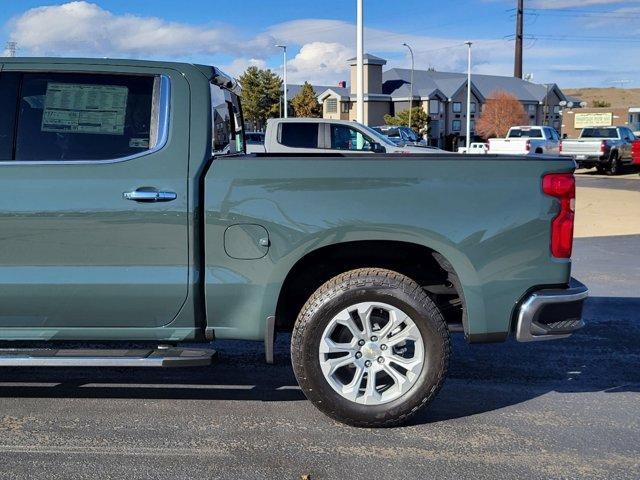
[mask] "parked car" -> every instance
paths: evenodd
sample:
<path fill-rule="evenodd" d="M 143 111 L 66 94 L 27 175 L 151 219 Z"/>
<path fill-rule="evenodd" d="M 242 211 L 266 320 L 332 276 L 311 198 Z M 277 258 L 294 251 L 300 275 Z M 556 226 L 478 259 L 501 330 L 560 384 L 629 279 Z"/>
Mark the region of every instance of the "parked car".
<path fill-rule="evenodd" d="M 458 153 L 481 154 L 487 154 L 489 150 L 489 143 L 475 142 L 470 144 L 468 153 L 466 147 L 458 147 Z"/>
<path fill-rule="evenodd" d="M 346 152 L 362 154 L 374 153 L 429 154 L 444 151 L 434 148 L 419 147 L 408 145 L 396 145 L 385 136 L 372 128 L 353 121 L 317 118 L 276 118 L 267 120 L 265 147 L 267 153 L 317 153 Z"/>
<path fill-rule="evenodd" d="M 384 125 L 382 126 L 371 127 L 382 134 L 390 138 L 398 145 L 410 145 L 423 147 L 427 147 L 427 142 L 416 133 L 412 128 L 401 126 Z"/>
<path fill-rule="evenodd" d="M 535 154 L 559 154 L 560 137 L 557 131 L 551 127 L 543 126 L 517 126 L 511 128 L 505 139 L 489 139 L 489 153 L 494 154 L 522 155 Z"/>
<path fill-rule="evenodd" d="M 0 223 L 4 234 L 0 251 L 0 365 L 40 367 L 169 367 L 210 365 L 213 355 L 211 340 L 232 339 L 264 342 L 266 360 L 273 363 L 275 332 L 291 332 L 292 367 L 303 392 L 319 409 L 336 420 L 359 426 L 378 427 L 403 423 L 435 398 L 447 374 L 451 351 L 450 333 L 462 332 L 470 343 L 503 341 L 511 335 L 522 342 L 564 338 L 583 326 L 581 314 L 587 288 L 570 278 L 575 192 L 574 161 L 561 158 L 503 161 L 489 157 L 475 159 L 443 154 L 400 156 L 375 153 L 375 136 L 358 124 L 303 120 L 271 122 L 271 140 L 294 150 L 258 155 L 245 155 L 243 120 L 236 82 L 212 66 L 134 60 L 2 58 L 0 80 L 0 184 L 5 200 L 0 203 Z M 362 134 L 371 149 L 365 153 L 352 153 L 349 143 Z M 89 342 L 93 347 L 77 350 L 69 341 Z M 323 148 L 331 139 L 337 148 L 324 153 Z M 131 350 L 131 341 L 144 346 Z"/>
<path fill-rule="evenodd" d="M 580 168 L 597 168 L 598 172 L 613 175 L 619 174 L 622 167 L 633 163 L 632 150 L 632 144 L 636 141 L 636 137 L 629 128 L 622 126 L 620 127 L 591 127 L 583 129 L 578 139 L 574 140 L 566 139 L 562 141 L 560 155 L 574 158 Z"/>
<path fill-rule="evenodd" d="M 246 153 L 265 153 L 265 145 L 264 147 L 265 139 L 265 132 L 246 132 L 245 136 L 246 148 Z"/>
<path fill-rule="evenodd" d="M 635 165 L 639 165 L 640 167 L 640 140 L 635 140 L 632 146 L 632 154 L 633 164 Z"/>

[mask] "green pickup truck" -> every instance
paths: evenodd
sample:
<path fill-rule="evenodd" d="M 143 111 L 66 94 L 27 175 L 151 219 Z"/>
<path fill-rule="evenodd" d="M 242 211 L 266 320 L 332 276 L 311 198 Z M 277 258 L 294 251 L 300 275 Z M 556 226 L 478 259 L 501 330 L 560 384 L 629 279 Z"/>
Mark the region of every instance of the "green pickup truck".
<path fill-rule="evenodd" d="M 573 160 L 556 158 L 442 155 L 344 154 L 245 154 L 242 112 L 236 82 L 215 67 L 189 64 L 124 60 L 9 58 L 0 61 L 0 170 L 2 247 L 0 251 L 0 366 L 88 366 L 159 367 L 209 365 L 215 353 L 210 343 L 219 338 L 264 341 L 266 360 L 272 363 L 274 338 L 277 332 L 291 332 L 291 361 L 302 391 L 318 408 L 336 420 L 359 426 L 387 426 L 401 423 L 433 399 L 446 377 L 451 349 L 450 333 L 462 333 L 470 343 L 505 341 L 510 335 L 523 342 L 567 337 L 582 326 L 582 306 L 588 289 L 570 277 L 575 188 Z"/>

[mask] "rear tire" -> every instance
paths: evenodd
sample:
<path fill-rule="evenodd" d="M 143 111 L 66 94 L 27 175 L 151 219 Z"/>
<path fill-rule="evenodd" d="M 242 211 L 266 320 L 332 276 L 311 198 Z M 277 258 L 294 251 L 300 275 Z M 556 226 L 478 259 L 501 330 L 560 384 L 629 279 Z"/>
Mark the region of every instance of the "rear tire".
<path fill-rule="evenodd" d="M 613 153 L 610 160 L 609 165 L 607 172 L 609 175 L 614 176 L 619 175 L 622 167 L 617 153 Z"/>
<path fill-rule="evenodd" d="M 451 347 L 447 326 L 439 309 L 416 282 L 396 272 L 378 268 L 366 268 L 347 272 L 331 279 L 317 290 L 302 308 L 293 331 L 291 348 L 293 369 L 300 386 L 307 397 L 318 409 L 337 421 L 359 427 L 388 427 L 403 423 L 432 401 L 441 387 L 448 370 Z"/>

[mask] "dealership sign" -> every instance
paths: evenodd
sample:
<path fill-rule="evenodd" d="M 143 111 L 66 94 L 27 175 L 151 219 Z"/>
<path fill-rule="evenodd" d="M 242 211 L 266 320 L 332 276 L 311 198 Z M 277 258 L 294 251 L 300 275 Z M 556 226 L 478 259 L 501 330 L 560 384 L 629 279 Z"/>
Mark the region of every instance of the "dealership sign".
<path fill-rule="evenodd" d="M 575 122 L 574 127 L 577 129 L 589 127 L 612 126 L 613 122 L 613 113 L 609 112 L 610 113 L 575 113 Z"/>

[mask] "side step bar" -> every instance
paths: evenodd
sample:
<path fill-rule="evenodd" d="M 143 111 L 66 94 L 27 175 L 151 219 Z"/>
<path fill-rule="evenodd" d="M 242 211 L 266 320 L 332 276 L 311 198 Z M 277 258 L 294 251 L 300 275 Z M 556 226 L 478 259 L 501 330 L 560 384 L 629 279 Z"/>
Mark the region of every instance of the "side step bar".
<path fill-rule="evenodd" d="M 208 366 L 212 364 L 217 351 L 210 349 L 195 349 L 168 347 L 160 347 L 156 349 L 131 349 L 127 350 L 105 349 L 0 349 L 0 367 L 155 367 L 159 368 L 178 367 Z"/>

